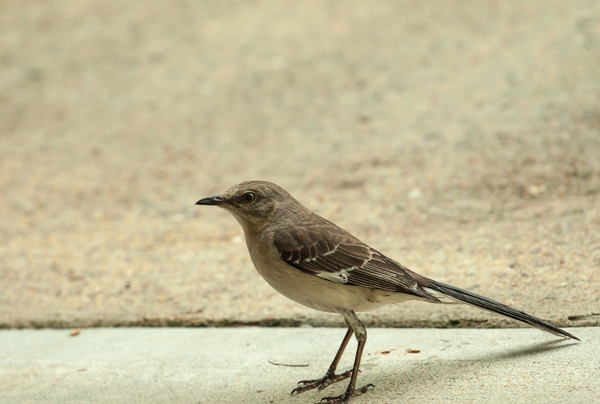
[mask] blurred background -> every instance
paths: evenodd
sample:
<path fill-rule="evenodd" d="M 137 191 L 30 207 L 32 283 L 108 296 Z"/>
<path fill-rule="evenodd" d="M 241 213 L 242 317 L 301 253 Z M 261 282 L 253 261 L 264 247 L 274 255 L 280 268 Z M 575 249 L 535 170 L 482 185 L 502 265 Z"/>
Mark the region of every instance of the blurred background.
<path fill-rule="evenodd" d="M 379 1 L 178 1 L 23 0 L 0 3 L 0 327 L 70 327 L 104 325 L 338 325 L 340 317 L 311 311 L 278 295 L 260 278 L 250 262 L 239 224 L 225 211 L 193 205 L 198 199 L 220 193 L 243 180 L 260 179 L 278 183 L 308 207 L 419 273 L 516 306 L 562 326 L 600 323 L 600 1 Z M 387 326 L 489 327 L 515 324 L 470 308 L 410 303 L 362 315 L 368 324 Z"/>

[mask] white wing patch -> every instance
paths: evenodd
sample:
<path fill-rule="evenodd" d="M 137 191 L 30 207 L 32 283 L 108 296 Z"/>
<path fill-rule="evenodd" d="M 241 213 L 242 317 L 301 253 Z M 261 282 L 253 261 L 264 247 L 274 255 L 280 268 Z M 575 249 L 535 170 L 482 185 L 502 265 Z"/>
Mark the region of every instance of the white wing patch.
<path fill-rule="evenodd" d="M 338 272 L 330 273 L 332 272 L 321 272 L 315 275 L 318 277 L 337 283 L 347 283 L 348 281 L 348 270 L 346 269 L 345 269 Z M 356 268 L 354 267 L 349 270 L 351 270 Z"/>
<path fill-rule="evenodd" d="M 370 257 L 363 264 L 360 268 L 355 266 L 336 272 L 319 272 L 316 276 L 333 282 L 340 283 L 348 283 L 349 272 L 355 270 L 359 269 L 363 267 L 370 261 L 371 261 L 373 257 L 373 253 L 369 247 Z M 339 243 L 335 248 L 335 249 L 325 254 L 326 256 L 335 252 L 339 246 Z"/>

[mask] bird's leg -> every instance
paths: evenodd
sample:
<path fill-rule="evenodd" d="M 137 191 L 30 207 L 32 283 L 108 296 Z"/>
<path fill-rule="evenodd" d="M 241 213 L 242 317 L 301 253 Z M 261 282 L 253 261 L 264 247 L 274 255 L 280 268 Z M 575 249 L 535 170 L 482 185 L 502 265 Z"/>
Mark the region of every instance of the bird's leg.
<path fill-rule="evenodd" d="M 350 381 L 344 394 L 336 397 L 325 397 L 319 402 L 322 404 L 343 404 L 348 403 L 351 397 L 360 395 L 366 393 L 369 387 L 374 387 L 374 385 L 370 384 L 358 389 L 355 388 L 363 351 L 366 343 L 367 337 L 366 329 L 357 317 L 353 311 L 348 311 L 344 310 L 339 312 L 346 318 L 347 323 L 352 327 L 358 341 L 358 345 L 353 368 L 351 374 Z"/>
<path fill-rule="evenodd" d="M 314 380 L 306 380 L 298 382 L 301 386 L 293 390 L 291 394 L 299 394 L 312 389 L 318 388 L 319 392 L 333 383 L 346 379 L 351 376 L 353 370 L 349 370 L 339 375 L 335 375 L 336 368 L 351 337 L 354 332 L 350 324 L 346 321 L 348 328 L 347 332 L 337 353 L 326 374 L 323 378 Z"/>

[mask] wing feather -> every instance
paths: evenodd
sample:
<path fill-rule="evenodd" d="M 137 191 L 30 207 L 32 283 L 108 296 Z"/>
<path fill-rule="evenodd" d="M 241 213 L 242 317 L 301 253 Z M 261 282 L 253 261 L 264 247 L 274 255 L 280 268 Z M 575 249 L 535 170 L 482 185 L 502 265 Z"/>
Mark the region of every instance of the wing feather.
<path fill-rule="evenodd" d="M 304 228 L 278 229 L 274 234 L 273 242 L 282 260 L 298 270 L 333 282 L 376 289 L 393 292 L 407 293 L 438 302 L 439 300 L 421 288 L 410 270 L 346 233 L 337 228 L 335 232 L 320 228 L 308 229 Z"/>

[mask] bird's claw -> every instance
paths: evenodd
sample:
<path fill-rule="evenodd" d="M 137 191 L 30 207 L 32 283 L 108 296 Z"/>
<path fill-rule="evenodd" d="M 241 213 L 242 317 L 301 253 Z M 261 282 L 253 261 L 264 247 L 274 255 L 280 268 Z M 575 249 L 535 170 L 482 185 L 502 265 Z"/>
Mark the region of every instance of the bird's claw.
<path fill-rule="evenodd" d="M 335 397 L 325 397 L 320 400 L 319 404 L 344 404 L 348 403 L 351 397 L 360 395 L 366 393 L 369 387 L 374 387 L 374 384 L 369 384 L 359 389 L 349 389 L 343 394 L 339 396 Z"/>
<path fill-rule="evenodd" d="M 306 380 L 298 382 L 300 386 L 296 388 L 292 391 L 291 395 L 299 394 L 316 388 L 320 391 L 326 388 L 330 385 L 336 382 L 349 378 L 352 374 L 352 370 L 349 370 L 339 375 L 333 374 L 326 374 L 323 378 L 319 379 L 311 380 Z"/>

